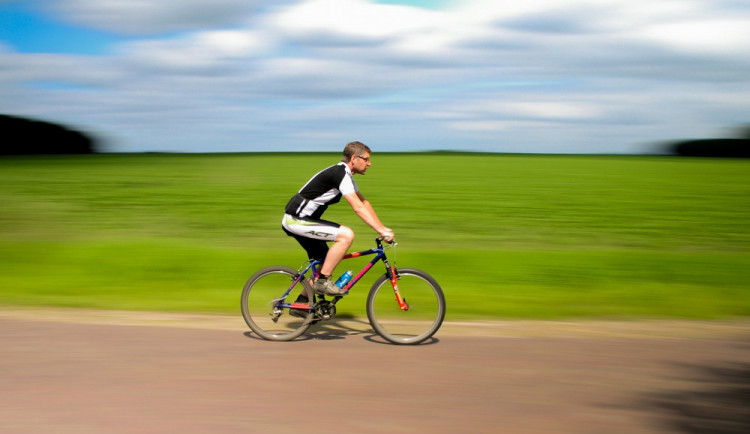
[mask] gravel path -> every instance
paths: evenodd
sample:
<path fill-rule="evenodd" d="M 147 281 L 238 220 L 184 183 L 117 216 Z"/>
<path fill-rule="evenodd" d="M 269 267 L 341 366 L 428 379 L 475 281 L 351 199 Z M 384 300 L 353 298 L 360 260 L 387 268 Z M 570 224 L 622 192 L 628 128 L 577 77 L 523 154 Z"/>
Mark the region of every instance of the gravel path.
<path fill-rule="evenodd" d="M 237 317 L 67 310 L 0 310 L 0 433 L 140 433 L 309 432 L 400 433 L 429 432 L 587 433 L 750 432 L 750 321 L 716 322 L 560 322 L 526 321 L 473 324 L 447 323 L 430 344 L 413 347 L 386 345 L 362 320 L 350 319 L 314 326 L 306 337 L 286 344 L 258 340 Z"/>

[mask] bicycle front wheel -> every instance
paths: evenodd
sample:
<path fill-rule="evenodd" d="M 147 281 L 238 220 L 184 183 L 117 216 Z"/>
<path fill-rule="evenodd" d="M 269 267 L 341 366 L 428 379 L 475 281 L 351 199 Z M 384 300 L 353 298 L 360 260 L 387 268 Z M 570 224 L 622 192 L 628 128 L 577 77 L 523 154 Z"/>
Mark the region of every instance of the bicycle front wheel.
<path fill-rule="evenodd" d="M 379 335 L 388 341 L 395 344 L 418 344 L 432 337 L 440 327 L 444 319 L 446 306 L 442 290 L 438 283 L 429 275 L 421 270 L 405 268 L 400 268 L 398 272 L 399 278 L 397 284 L 399 292 L 408 305 L 408 310 L 401 309 L 394 293 L 394 289 L 386 275 L 379 277 L 373 285 L 369 293 L 367 301 L 367 313 L 370 324 Z"/>
<path fill-rule="evenodd" d="M 274 341 L 287 341 L 295 339 L 304 333 L 311 325 L 312 310 L 297 310 L 302 316 L 293 316 L 289 305 L 296 300 L 300 293 L 306 293 L 309 301 L 307 305 L 312 306 L 314 302 L 313 292 L 308 283 L 304 279 L 294 285 L 295 278 L 297 271 L 288 267 L 275 266 L 262 269 L 253 275 L 244 286 L 241 298 L 241 306 L 243 317 L 248 326 L 259 336 L 264 339 Z"/>

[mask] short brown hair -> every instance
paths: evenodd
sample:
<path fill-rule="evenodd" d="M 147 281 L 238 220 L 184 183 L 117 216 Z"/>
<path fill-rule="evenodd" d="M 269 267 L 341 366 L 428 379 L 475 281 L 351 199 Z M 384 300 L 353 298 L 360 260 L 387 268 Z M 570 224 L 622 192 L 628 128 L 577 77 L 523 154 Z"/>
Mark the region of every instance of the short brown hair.
<path fill-rule="evenodd" d="M 342 162 L 348 163 L 351 160 L 352 156 L 358 155 L 358 156 L 366 152 L 371 153 L 370 148 L 366 145 L 358 141 L 353 141 L 346 145 L 343 151 Z"/>

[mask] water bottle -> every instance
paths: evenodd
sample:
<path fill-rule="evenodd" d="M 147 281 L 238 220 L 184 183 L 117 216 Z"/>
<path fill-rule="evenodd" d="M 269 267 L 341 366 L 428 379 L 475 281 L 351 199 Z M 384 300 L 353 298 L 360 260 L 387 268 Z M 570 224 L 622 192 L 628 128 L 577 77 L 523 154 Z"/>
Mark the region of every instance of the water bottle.
<path fill-rule="evenodd" d="M 350 269 L 343 274 L 339 277 L 339 278 L 335 283 L 338 288 L 344 288 L 351 279 L 353 275 L 352 271 Z"/>

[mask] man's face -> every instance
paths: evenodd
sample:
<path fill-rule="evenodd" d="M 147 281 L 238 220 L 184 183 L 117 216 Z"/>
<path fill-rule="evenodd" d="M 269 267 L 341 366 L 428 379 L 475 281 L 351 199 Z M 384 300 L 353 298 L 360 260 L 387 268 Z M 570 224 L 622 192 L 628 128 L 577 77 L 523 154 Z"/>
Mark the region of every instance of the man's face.
<path fill-rule="evenodd" d="M 371 165 L 370 158 L 370 152 L 366 152 L 360 155 L 356 155 L 353 157 L 352 172 L 354 174 L 360 174 L 365 175 L 367 168 Z"/>

